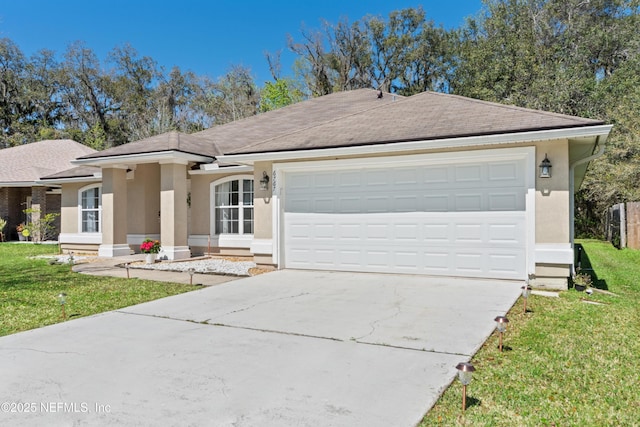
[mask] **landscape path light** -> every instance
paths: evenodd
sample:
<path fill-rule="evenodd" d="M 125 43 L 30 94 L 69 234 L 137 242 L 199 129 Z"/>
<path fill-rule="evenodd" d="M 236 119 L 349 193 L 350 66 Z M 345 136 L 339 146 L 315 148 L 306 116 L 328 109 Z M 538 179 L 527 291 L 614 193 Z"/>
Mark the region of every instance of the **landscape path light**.
<path fill-rule="evenodd" d="M 67 294 L 65 293 L 60 293 L 58 296 L 58 300 L 61 307 L 63 320 L 66 320 L 66 312 L 65 308 L 66 302 L 66 298 Z"/>
<path fill-rule="evenodd" d="M 192 267 L 187 270 L 187 271 L 190 276 L 190 285 L 193 285 L 193 276 L 195 273 L 195 269 Z"/>
<path fill-rule="evenodd" d="M 455 367 L 458 371 L 458 376 L 459 380 L 463 386 L 462 406 L 462 410 L 465 411 L 466 409 L 466 388 L 470 383 L 472 378 L 472 374 L 475 370 L 474 366 L 470 363 L 466 362 L 461 362 Z"/>
<path fill-rule="evenodd" d="M 496 328 L 499 333 L 499 348 L 502 353 L 503 350 L 503 334 L 506 330 L 507 328 L 507 323 L 510 321 L 504 316 L 497 316 L 494 320 L 496 323 Z"/>
<path fill-rule="evenodd" d="M 126 263 L 125 265 L 127 277 L 127 279 L 130 279 L 130 263 Z"/>
<path fill-rule="evenodd" d="M 532 288 L 527 284 L 527 285 L 521 287 L 522 291 L 522 296 L 524 300 L 524 312 L 526 315 L 527 309 L 527 301 L 529 296 L 530 296 Z"/>

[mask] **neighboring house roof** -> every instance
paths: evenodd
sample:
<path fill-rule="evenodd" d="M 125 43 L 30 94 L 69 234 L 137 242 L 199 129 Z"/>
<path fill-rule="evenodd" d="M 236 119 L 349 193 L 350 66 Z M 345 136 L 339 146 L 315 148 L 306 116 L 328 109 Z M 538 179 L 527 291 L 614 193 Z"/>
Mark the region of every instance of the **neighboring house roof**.
<path fill-rule="evenodd" d="M 294 150 L 316 149 L 390 143 L 404 141 L 428 140 L 558 129 L 602 125 L 602 121 L 587 119 L 477 100 L 453 95 L 431 92 L 425 92 L 399 100 L 381 107 L 358 113 L 283 136 L 264 140 L 259 143 L 238 148 L 228 154 L 258 153 Z"/>
<path fill-rule="evenodd" d="M 95 152 L 93 149 L 72 140 L 45 140 L 9 148 L 0 150 L 0 186 L 28 186 L 35 185 L 39 178 L 46 175 L 54 174 L 72 167 L 71 160 Z"/>
<path fill-rule="evenodd" d="M 169 132 L 81 157 L 77 160 L 83 160 L 174 151 L 213 157 L 270 139 L 329 122 L 344 117 L 390 104 L 402 96 L 383 93 L 383 98 L 378 98 L 376 89 L 360 89 L 355 91 L 340 92 L 308 100 L 278 109 L 214 127 L 194 134 L 187 134 L 176 132 Z"/>

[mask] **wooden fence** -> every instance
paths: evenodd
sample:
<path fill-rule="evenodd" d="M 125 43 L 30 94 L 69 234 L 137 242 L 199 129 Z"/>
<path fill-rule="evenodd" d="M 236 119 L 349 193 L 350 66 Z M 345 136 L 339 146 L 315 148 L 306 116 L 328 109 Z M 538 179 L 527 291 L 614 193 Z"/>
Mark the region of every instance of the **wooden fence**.
<path fill-rule="evenodd" d="M 617 247 L 622 248 L 626 247 L 634 249 L 640 249 L 640 202 L 630 202 L 615 205 L 610 208 L 607 216 L 606 233 L 607 240 Z"/>

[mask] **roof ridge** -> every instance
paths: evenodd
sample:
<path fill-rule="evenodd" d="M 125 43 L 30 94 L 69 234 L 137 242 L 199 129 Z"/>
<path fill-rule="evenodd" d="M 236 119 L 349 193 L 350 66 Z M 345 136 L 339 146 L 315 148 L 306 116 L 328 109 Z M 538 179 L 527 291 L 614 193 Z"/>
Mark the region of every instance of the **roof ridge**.
<path fill-rule="evenodd" d="M 400 95 L 389 93 L 388 94 L 395 97 L 399 97 L 399 99 L 390 104 L 388 103 L 382 103 L 363 110 L 358 111 L 338 117 L 306 127 L 294 130 L 290 132 L 277 135 L 250 145 L 243 146 L 242 150 L 253 148 L 269 142 L 275 139 L 293 135 L 321 126 L 361 114 L 372 111 L 379 108 L 393 105 L 400 102 L 409 100 L 411 96 L 407 97 Z M 341 92 L 335 92 L 333 93 L 352 92 L 350 91 L 343 91 Z M 375 91 L 375 89 L 368 89 L 364 88 L 362 89 Z"/>

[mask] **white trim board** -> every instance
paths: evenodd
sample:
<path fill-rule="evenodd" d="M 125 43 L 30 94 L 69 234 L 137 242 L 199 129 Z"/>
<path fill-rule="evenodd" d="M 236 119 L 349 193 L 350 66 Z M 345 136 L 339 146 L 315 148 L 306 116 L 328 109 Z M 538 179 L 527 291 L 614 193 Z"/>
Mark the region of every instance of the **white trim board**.
<path fill-rule="evenodd" d="M 399 142 L 383 144 L 291 151 L 222 155 L 217 158 L 219 163 L 240 164 L 246 164 L 250 165 L 257 161 L 284 161 L 298 159 L 309 159 L 323 157 L 334 157 L 357 155 L 363 156 L 367 155 L 391 153 L 400 153 L 408 151 L 471 147 L 476 147 L 490 145 L 505 145 L 562 139 L 593 137 L 600 136 L 606 139 L 612 128 L 612 125 L 599 125 L 560 129 L 511 133 L 465 137 Z"/>

